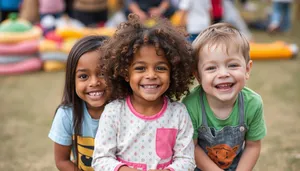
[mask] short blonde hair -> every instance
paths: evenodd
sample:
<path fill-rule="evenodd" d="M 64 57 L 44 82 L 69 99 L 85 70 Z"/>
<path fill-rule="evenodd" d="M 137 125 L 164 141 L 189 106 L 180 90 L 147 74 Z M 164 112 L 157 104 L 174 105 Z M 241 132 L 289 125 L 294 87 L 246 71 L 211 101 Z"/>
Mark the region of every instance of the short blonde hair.
<path fill-rule="evenodd" d="M 226 53 L 230 47 L 236 47 L 237 51 L 241 52 L 246 62 L 247 63 L 248 63 L 250 59 L 249 52 L 250 49 L 248 41 L 245 36 L 234 27 L 231 25 L 227 23 L 218 23 L 212 25 L 206 29 L 201 32 L 193 42 L 192 44 L 193 50 L 193 57 L 195 60 L 197 65 L 200 56 L 200 52 L 206 44 L 210 47 L 214 45 L 221 45 L 219 44 L 225 45 L 226 49 Z"/>

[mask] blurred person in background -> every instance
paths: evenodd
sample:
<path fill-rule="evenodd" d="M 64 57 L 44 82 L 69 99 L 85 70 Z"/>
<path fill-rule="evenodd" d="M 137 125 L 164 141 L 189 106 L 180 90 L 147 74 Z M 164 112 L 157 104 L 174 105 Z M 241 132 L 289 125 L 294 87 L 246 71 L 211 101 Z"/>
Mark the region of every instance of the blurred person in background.
<path fill-rule="evenodd" d="M 108 4 L 107 0 L 66 0 L 67 4 L 67 12 L 70 16 L 71 17 L 80 21 L 81 22 L 86 26 L 95 27 L 104 25 L 104 24 L 108 19 Z"/>
<path fill-rule="evenodd" d="M 54 17 L 54 18 L 58 18 L 62 16 L 62 15 L 65 11 L 65 1 L 63 0 L 39 0 L 39 7 L 40 19 L 42 20 L 46 15 L 50 15 Z"/>
<path fill-rule="evenodd" d="M 152 16 L 161 17 L 165 17 L 170 18 L 174 13 L 176 9 L 169 0 L 125 0 L 125 14 L 127 17 L 129 13 L 134 13 L 138 15 L 140 17 L 141 21 L 145 21 L 146 20 L 150 17 Z"/>
<path fill-rule="evenodd" d="M 191 42 L 197 37 L 200 32 L 208 27 L 211 23 L 211 13 L 212 9 L 211 0 L 185 0 L 181 0 L 179 4 L 179 9 L 181 13 L 182 11 L 182 17 L 181 22 L 186 21 L 186 25 L 187 31 L 190 35 L 189 37 L 189 41 Z M 181 26 L 185 24 L 181 23 Z"/>
<path fill-rule="evenodd" d="M 289 30 L 291 26 L 291 7 L 293 0 L 273 0 L 272 5 L 272 12 L 270 20 L 271 20 L 269 25 L 268 27 L 268 31 L 271 32 L 278 31 L 282 31 L 284 32 Z"/>

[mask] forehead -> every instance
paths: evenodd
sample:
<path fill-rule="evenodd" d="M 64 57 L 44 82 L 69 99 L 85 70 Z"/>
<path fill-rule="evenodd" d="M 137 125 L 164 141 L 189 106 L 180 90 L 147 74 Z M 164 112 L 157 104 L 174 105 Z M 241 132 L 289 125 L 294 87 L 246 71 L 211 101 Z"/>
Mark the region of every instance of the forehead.
<path fill-rule="evenodd" d="M 79 58 L 76 69 L 85 68 L 97 68 L 98 64 L 100 60 L 100 52 L 97 50 L 93 51 L 91 51 L 84 54 Z"/>
<path fill-rule="evenodd" d="M 201 60 L 204 58 L 217 56 L 220 57 L 237 57 L 237 56 L 243 59 L 244 59 L 243 55 L 239 47 L 233 45 L 222 43 L 213 44 L 211 43 L 207 43 L 209 44 L 205 44 L 200 50 L 198 56 L 199 56 L 199 60 Z"/>
<path fill-rule="evenodd" d="M 133 63 L 140 62 L 149 63 L 164 62 L 168 63 L 168 62 L 161 48 L 157 51 L 153 45 L 142 45 L 139 50 L 134 54 Z"/>

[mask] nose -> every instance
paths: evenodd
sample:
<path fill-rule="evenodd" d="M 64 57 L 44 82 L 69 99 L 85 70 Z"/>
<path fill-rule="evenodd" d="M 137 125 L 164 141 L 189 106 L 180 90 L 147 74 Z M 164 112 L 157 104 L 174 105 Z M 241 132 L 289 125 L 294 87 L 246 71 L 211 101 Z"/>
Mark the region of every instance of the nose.
<path fill-rule="evenodd" d="M 230 75 L 227 68 L 223 67 L 220 67 L 219 70 L 218 74 L 219 78 L 226 78 L 230 76 Z"/>
<path fill-rule="evenodd" d="M 146 74 L 148 75 L 146 77 L 149 79 L 153 79 L 157 78 L 156 71 L 153 69 L 149 69 Z"/>
<path fill-rule="evenodd" d="M 97 76 L 94 76 L 89 79 L 91 79 L 89 85 L 89 86 L 93 87 L 94 86 L 99 86 L 101 83 L 100 77 L 99 79 Z"/>

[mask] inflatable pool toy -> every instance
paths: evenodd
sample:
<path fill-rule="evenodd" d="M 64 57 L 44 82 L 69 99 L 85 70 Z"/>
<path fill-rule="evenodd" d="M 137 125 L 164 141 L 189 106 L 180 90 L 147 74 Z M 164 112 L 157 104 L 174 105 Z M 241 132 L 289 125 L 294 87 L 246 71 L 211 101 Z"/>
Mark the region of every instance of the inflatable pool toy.
<path fill-rule="evenodd" d="M 45 39 L 54 41 L 58 42 L 62 42 L 63 40 L 63 38 L 61 36 L 57 35 L 55 31 L 49 31 L 49 32 L 45 34 Z"/>
<path fill-rule="evenodd" d="M 0 44 L 0 55 L 25 55 L 32 54 L 38 52 L 39 42 L 38 40 L 30 40 L 28 41 L 23 41 L 18 43 L 10 44 Z"/>
<path fill-rule="evenodd" d="M 33 56 L 1 56 L 0 54 L 0 64 L 2 64 L 15 63 L 20 62 L 32 57 Z"/>
<path fill-rule="evenodd" d="M 41 70 L 42 66 L 42 61 L 38 58 L 34 57 L 36 58 L 30 58 L 26 60 L 17 63 L 5 64 L 0 64 L 0 75 L 12 75 L 19 74 L 36 71 Z"/>
<path fill-rule="evenodd" d="M 43 70 L 47 72 L 51 72 L 65 70 L 66 66 L 66 63 L 64 62 L 57 61 L 53 61 L 49 60 L 51 61 L 45 61 L 43 66 Z"/>
<path fill-rule="evenodd" d="M 275 41 L 277 42 L 269 43 L 250 43 L 250 58 L 253 59 L 290 59 L 294 57 L 298 54 L 298 49 L 297 45 L 293 44 L 288 44 L 282 41 Z"/>
<path fill-rule="evenodd" d="M 56 29 L 56 34 L 63 38 L 64 39 L 69 38 L 73 38 L 77 39 L 81 38 L 85 36 L 92 35 L 98 35 L 111 37 L 114 33 L 116 29 L 114 28 L 103 27 L 101 28 L 73 28 L 69 27 L 71 28 L 60 28 Z"/>
<path fill-rule="evenodd" d="M 76 43 L 77 39 L 67 39 L 63 42 L 61 42 L 61 43 L 50 40 L 45 40 L 47 39 L 43 40 L 40 43 L 39 49 L 40 53 L 49 52 L 60 52 L 69 53 L 74 44 Z"/>
<path fill-rule="evenodd" d="M 17 16 L 15 15 L 10 15 L 10 18 L 4 21 L 0 24 L 0 43 L 15 43 L 23 41 L 31 40 L 35 40 L 39 39 L 42 34 L 42 32 L 40 28 L 36 26 L 32 26 L 29 22 L 22 19 L 17 19 Z"/>
<path fill-rule="evenodd" d="M 50 60 L 66 62 L 68 57 L 68 54 L 67 53 L 59 52 L 45 52 L 40 54 L 40 59 L 41 57 L 42 61 L 50 61 L 48 60 L 52 61 Z"/>

